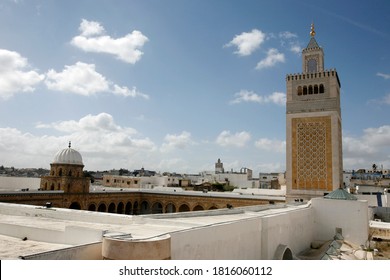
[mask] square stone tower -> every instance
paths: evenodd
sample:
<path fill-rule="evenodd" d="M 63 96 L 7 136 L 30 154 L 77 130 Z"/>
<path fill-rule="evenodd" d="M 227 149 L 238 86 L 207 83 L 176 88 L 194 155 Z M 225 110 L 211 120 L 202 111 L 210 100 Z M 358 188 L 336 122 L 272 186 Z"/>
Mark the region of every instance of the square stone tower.
<path fill-rule="evenodd" d="M 314 25 L 312 25 L 310 34 L 311 38 L 308 45 L 302 52 L 302 72 L 297 74 L 290 74 L 286 76 L 287 97 L 286 108 L 286 169 L 287 201 L 298 199 L 306 200 L 326 194 L 342 186 L 343 184 L 342 139 L 340 97 L 340 81 L 336 70 L 324 70 L 324 52 L 315 39 Z"/>

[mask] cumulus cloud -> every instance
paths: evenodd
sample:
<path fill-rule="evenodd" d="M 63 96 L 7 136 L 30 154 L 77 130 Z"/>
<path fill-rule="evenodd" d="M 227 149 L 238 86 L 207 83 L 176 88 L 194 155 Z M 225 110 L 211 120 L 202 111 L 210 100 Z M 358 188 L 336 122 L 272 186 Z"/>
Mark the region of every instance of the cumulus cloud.
<path fill-rule="evenodd" d="M 244 90 L 239 91 L 241 92 L 237 92 L 234 96 L 236 97 L 229 103 L 234 104 L 236 104 L 244 102 L 253 102 L 261 104 L 272 103 L 282 106 L 286 105 L 286 94 L 284 93 L 279 92 L 275 92 L 270 95 L 266 96 L 263 96 L 259 95 L 252 91 Z"/>
<path fill-rule="evenodd" d="M 273 48 L 272 48 L 268 50 L 266 58 L 257 63 L 256 69 L 260 70 L 262 69 L 271 67 L 278 63 L 283 62 L 285 62 L 285 58 L 284 54 L 279 52 L 277 49 Z"/>
<path fill-rule="evenodd" d="M 66 65 L 62 72 L 58 72 L 53 69 L 47 71 L 45 83 L 49 89 L 58 91 L 74 93 L 77 94 L 87 96 L 105 92 L 126 97 L 141 97 L 146 99 L 150 96 L 140 92 L 134 87 L 131 89 L 114 84 L 108 80 L 101 74 L 97 72 L 94 64 L 87 64 L 82 62 L 78 62 L 73 65 Z"/>
<path fill-rule="evenodd" d="M 44 75 L 40 74 L 36 71 L 32 70 L 29 70 L 29 67 L 27 59 L 21 56 L 19 53 L 3 49 L 0 49 L 0 98 L 7 99 L 13 96 L 14 94 L 22 92 L 33 92 L 38 84 L 44 79 Z"/>
<path fill-rule="evenodd" d="M 253 29 L 252 31 L 248 32 L 244 32 L 238 35 L 237 35 L 227 44 L 223 47 L 229 47 L 233 46 L 237 48 L 238 49 L 234 53 L 240 56 L 247 56 L 251 54 L 260 47 L 260 45 L 264 42 L 266 38 L 266 34 L 261 31 L 257 29 Z"/>
<path fill-rule="evenodd" d="M 266 138 L 261 138 L 255 142 L 255 147 L 260 149 L 268 151 L 272 151 L 280 153 L 285 153 L 286 149 L 286 141 L 277 140 L 273 140 Z"/>
<path fill-rule="evenodd" d="M 161 150 L 162 152 L 166 152 L 170 151 L 174 149 L 184 149 L 189 146 L 194 144 L 194 142 L 191 137 L 191 133 L 187 132 L 188 131 L 184 131 L 180 134 L 167 134 L 164 139 L 165 142 L 162 145 Z"/>
<path fill-rule="evenodd" d="M 364 129 L 362 135 L 358 137 L 347 135 L 343 135 L 343 144 L 344 166 L 349 169 L 366 168 L 371 167 L 373 163 L 382 164 L 388 168 L 390 165 L 390 160 L 389 156 L 390 152 L 390 125 L 385 125 L 383 126 Z"/>
<path fill-rule="evenodd" d="M 76 120 L 66 120 L 47 124 L 43 123 L 37 125 L 36 128 L 44 128 L 48 130 L 52 129 L 56 131 L 55 136 L 51 136 L 38 134 L 26 133 L 14 128 L 0 128 L 0 153 L 2 156 L 2 164 L 11 164 L 15 166 L 26 167 L 26 163 L 31 164 L 31 167 L 41 167 L 48 168 L 56 152 L 67 147 L 68 141 L 72 141 L 72 147 L 79 151 L 83 157 L 84 163 L 88 169 L 93 168 L 94 170 L 109 167 L 114 168 L 127 167 L 134 164 L 141 164 L 146 157 L 154 153 L 157 149 L 155 144 L 147 137 L 143 136 L 133 128 L 119 125 L 110 114 L 105 113 L 101 113 L 96 115 L 88 115 Z"/>
<path fill-rule="evenodd" d="M 239 148 L 244 147 L 251 138 L 251 134 L 245 131 L 244 131 L 233 134 L 229 131 L 225 130 L 220 133 L 217 138 L 216 141 L 217 144 L 224 147 L 228 146 L 232 146 L 239 147 Z"/>
<path fill-rule="evenodd" d="M 52 69 L 48 71 L 46 75 L 47 77 L 45 83 L 49 89 L 59 91 L 70 92 L 86 96 L 95 94 L 99 92 L 107 92 L 109 89 L 109 83 L 106 78 L 95 70 L 95 64 L 89 64 L 78 62 L 75 64 L 70 66 L 66 65 L 64 70 L 61 72 L 57 72 Z"/>
<path fill-rule="evenodd" d="M 125 36 L 118 38 L 112 38 L 111 36 L 105 35 L 105 28 L 98 22 L 83 19 L 79 27 L 80 35 L 76 36 L 71 40 L 71 44 L 87 52 L 101 53 L 105 53 L 113 55 L 118 59 L 127 63 L 134 64 L 141 59 L 143 53 L 141 50 L 144 45 L 149 39 L 139 31 L 135 30 Z"/>

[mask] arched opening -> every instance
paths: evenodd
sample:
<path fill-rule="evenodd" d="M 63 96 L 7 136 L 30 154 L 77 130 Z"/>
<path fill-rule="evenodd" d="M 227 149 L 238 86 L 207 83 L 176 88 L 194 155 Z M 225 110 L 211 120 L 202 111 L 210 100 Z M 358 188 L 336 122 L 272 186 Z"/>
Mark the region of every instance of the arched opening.
<path fill-rule="evenodd" d="M 322 84 L 320 84 L 319 89 L 319 93 L 321 93 L 319 94 L 324 93 L 324 85 Z"/>
<path fill-rule="evenodd" d="M 55 186 L 54 188 L 54 183 L 52 183 L 51 186 L 51 188 L 49 189 L 54 190 Z"/>
<path fill-rule="evenodd" d="M 127 202 L 125 208 L 125 214 L 127 215 L 131 215 L 132 213 L 132 204 L 131 202 Z"/>
<path fill-rule="evenodd" d="M 165 208 L 165 213 L 174 213 L 176 212 L 176 208 L 174 204 L 172 203 L 168 203 Z"/>
<path fill-rule="evenodd" d="M 68 176 L 72 176 L 72 172 L 73 171 L 69 170 Z"/>
<path fill-rule="evenodd" d="M 115 213 L 116 206 L 115 203 L 110 203 L 108 208 L 108 212 L 111 213 Z"/>
<path fill-rule="evenodd" d="M 98 208 L 98 212 L 106 212 L 106 208 L 107 209 L 105 204 L 103 203 L 101 203 Z"/>
<path fill-rule="evenodd" d="M 193 211 L 202 211 L 205 209 L 200 205 L 196 205 L 193 209 Z"/>
<path fill-rule="evenodd" d="M 139 204 L 137 200 L 135 203 L 134 201 L 133 209 L 133 213 L 134 215 L 138 215 L 139 213 Z"/>
<path fill-rule="evenodd" d="M 182 204 L 179 208 L 179 212 L 186 212 L 190 211 L 190 209 L 188 205 L 184 204 Z"/>
<path fill-rule="evenodd" d="M 211 210 L 219 209 L 215 206 L 213 206 L 208 209 Z"/>
<path fill-rule="evenodd" d="M 298 96 L 302 95 L 303 91 L 302 86 L 299 86 L 297 92 Z"/>
<path fill-rule="evenodd" d="M 314 94 L 318 94 L 319 92 L 319 90 L 318 85 L 314 85 Z"/>
<path fill-rule="evenodd" d="M 147 201 L 143 201 L 141 204 L 140 214 L 149 214 L 150 212 L 149 203 Z"/>
<path fill-rule="evenodd" d="M 275 252 L 274 256 L 274 260 L 293 260 L 293 254 L 291 250 L 288 246 L 283 244 L 279 244 Z"/>
<path fill-rule="evenodd" d="M 58 183 L 57 188 L 57 190 L 60 190 L 61 189 L 60 184 L 61 183 Z"/>
<path fill-rule="evenodd" d="M 152 214 L 158 214 L 163 213 L 163 208 L 161 203 L 157 202 L 153 204 L 152 207 Z"/>
<path fill-rule="evenodd" d="M 48 185 L 47 182 L 45 182 L 44 187 L 45 191 L 46 190 L 48 189 Z"/>
<path fill-rule="evenodd" d="M 62 176 L 62 168 L 60 168 L 59 171 L 59 175 L 57 176 Z"/>
<path fill-rule="evenodd" d="M 303 89 L 303 95 L 307 95 L 307 86 L 304 86 Z"/>
<path fill-rule="evenodd" d="M 70 206 L 69 205 L 69 209 L 72 209 L 81 210 L 81 207 L 79 203 L 77 202 L 72 202 Z"/>
<path fill-rule="evenodd" d="M 123 202 L 119 202 L 117 208 L 117 213 L 119 214 L 123 214 L 124 212 L 124 206 Z"/>
<path fill-rule="evenodd" d="M 313 88 L 311 84 L 308 89 L 308 94 L 310 94 L 308 95 L 313 94 Z"/>
<path fill-rule="evenodd" d="M 96 205 L 94 204 L 90 204 L 88 208 L 88 211 L 96 211 Z"/>

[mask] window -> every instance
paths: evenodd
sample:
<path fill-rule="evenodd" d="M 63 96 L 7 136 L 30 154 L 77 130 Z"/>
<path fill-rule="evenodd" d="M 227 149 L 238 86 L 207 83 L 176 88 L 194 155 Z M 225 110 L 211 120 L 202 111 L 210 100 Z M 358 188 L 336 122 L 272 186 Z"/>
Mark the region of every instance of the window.
<path fill-rule="evenodd" d="M 307 95 L 307 86 L 304 86 L 303 89 L 303 95 Z"/>
<path fill-rule="evenodd" d="M 302 88 L 303 87 L 299 86 L 297 92 L 299 96 L 302 95 Z"/>
<path fill-rule="evenodd" d="M 324 93 L 324 85 L 322 84 L 320 84 L 319 89 L 319 93 Z"/>
<path fill-rule="evenodd" d="M 313 88 L 310 84 L 309 89 L 309 94 L 313 94 Z"/>
<path fill-rule="evenodd" d="M 318 94 L 319 89 L 318 91 L 318 85 L 314 85 L 314 94 Z"/>

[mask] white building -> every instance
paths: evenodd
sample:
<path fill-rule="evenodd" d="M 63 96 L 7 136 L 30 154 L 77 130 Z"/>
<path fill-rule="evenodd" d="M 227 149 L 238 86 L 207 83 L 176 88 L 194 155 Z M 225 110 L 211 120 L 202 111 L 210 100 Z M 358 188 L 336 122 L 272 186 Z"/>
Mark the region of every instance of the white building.
<path fill-rule="evenodd" d="M 155 215 L 132 216 L 75 210 L 0 203 L 0 259 L 142 259 L 203 260 L 220 259 L 253 260 L 286 259 L 290 258 L 305 259 L 309 258 L 322 259 L 326 258 L 359 259 L 362 254 L 357 254 L 367 246 L 372 216 L 366 201 L 353 199 L 341 189 L 336 191 L 328 198 L 316 198 L 306 204 L 296 204 L 257 206 L 229 209 Z M 384 223 L 375 222 L 375 229 L 390 230 Z M 330 250 L 336 236 L 338 248 Z M 312 244 L 322 244 L 320 248 Z"/>

